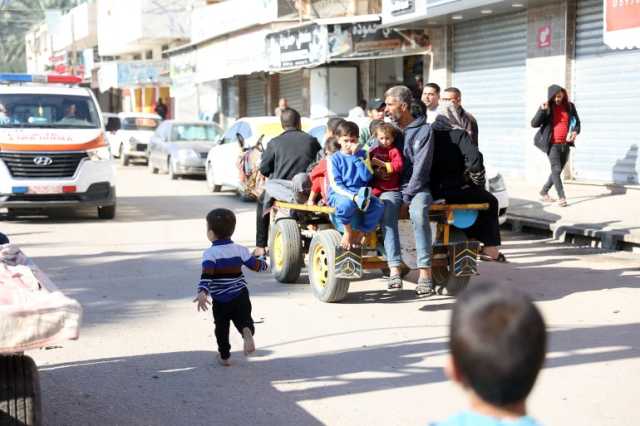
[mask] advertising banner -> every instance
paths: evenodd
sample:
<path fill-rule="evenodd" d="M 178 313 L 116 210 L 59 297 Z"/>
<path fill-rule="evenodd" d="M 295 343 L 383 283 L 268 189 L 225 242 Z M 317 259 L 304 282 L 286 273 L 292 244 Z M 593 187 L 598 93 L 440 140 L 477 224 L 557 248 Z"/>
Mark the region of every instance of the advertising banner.
<path fill-rule="evenodd" d="M 328 53 L 327 38 L 327 27 L 313 23 L 308 25 L 281 31 L 269 34 L 266 38 L 266 45 L 270 70 L 285 70 L 318 65 L 326 62 Z"/>
<path fill-rule="evenodd" d="M 605 44 L 614 49 L 640 48 L 640 0 L 604 0 L 604 8 L 603 39 Z"/>

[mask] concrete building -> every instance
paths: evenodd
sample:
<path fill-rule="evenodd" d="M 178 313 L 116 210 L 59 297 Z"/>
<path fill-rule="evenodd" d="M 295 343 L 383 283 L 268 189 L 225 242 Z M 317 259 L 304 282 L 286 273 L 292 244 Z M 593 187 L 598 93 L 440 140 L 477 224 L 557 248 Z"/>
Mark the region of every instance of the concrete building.
<path fill-rule="evenodd" d="M 54 49 L 53 50 L 52 30 L 57 26 L 62 17 L 62 11 L 56 10 L 48 10 L 45 15 L 45 20 L 32 28 L 25 36 L 26 62 L 26 68 L 28 73 L 37 74 L 42 74 L 51 71 L 56 60 L 53 55 Z"/>

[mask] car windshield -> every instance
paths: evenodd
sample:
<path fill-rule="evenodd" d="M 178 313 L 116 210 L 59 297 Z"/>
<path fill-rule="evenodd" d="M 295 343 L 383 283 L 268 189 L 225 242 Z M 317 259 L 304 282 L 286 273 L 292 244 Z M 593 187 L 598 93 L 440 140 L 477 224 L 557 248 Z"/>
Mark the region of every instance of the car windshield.
<path fill-rule="evenodd" d="M 29 94 L 0 94 L 0 127 L 5 128 L 73 128 L 77 129 L 100 128 L 99 116 L 92 98 L 85 96 L 30 94 Z"/>
<path fill-rule="evenodd" d="M 176 142 L 185 141 L 217 141 L 222 133 L 220 128 L 212 124 L 174 124 L 172 131 L 172 135 L 171 140 Z"/>
<path fill-rule="evenodd" d="M 148 130 L 152 131 L 156 129 L 160 123 L 159 119 L 143 117 L 130 117 L 122 119 L 122 130 Z"/>

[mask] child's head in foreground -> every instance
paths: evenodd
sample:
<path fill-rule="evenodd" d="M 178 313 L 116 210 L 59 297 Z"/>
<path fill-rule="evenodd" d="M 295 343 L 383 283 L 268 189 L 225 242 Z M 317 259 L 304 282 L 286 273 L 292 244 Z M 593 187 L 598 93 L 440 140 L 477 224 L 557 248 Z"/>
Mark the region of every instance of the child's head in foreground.
<path fill-rule="evenodd" d="M 335 136 L 332 136 L 327 139 L 324 146 L 324 150 L 325 156 L 327 156 L 339 151 L 341 150 L 340 144 L 338 140 Z"/>
<path fill-rule="evenodd" d="M 483 402 L 496 407 L 508 407 L 525 401 L 532 389 L 545 358 L 547 340 L 544 319 L 529 297 L 517 290 L 506 286 L 487 284 L 477 284 L 471 286 L 460 295 L 453 309 L 450 328 L 450 349 L 451 355 L 448 371 L 450 378 L 472 393 Z"/>
<path fill-rule="evenodd" d="M 236 223 L 236 219 L 235 215 L 230 209 L 219 208 L 210 211 L 206 216 L 207 226 L 207 235 L 210 241 L 230 239 L 235 230 Z"/>
<path fill-rule="evenodd" d="M 353 122 L 349 121 L 343 121 L 337 126 L 335 135 L 338 139 L 341 146 L 341 152 L 345 154 L 350 155 L 354 154 L 358 150 L 359 146 L 359 128 L 357 124 Z"/>
<path fill-rule="evenodd" d="M 394 127 L 388 123 L 382 123 L 375 128 L 375 136 L 378 141 L 380 145 L 386 148 L 391 147 L 394 143 L 396 131 Z"/>

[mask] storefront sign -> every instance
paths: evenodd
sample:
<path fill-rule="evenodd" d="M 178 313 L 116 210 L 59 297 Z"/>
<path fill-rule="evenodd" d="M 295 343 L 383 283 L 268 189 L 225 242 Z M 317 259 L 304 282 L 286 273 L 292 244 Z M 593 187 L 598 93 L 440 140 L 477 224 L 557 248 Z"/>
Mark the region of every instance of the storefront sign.
<path fill-rule="evenodd" d="M 551 46 L 552 36 L 551 25 L 544 25 L 546 26 L 539 27 L 537 31 L 537 48 L 546 48 Z"/>
<path fill-rule="evenodd" d="M 640 0 L 604 0 L 604 24 L 603 39 L 605 44 L 614 49 L 620 49 L 640 47 Z"/>
<path fill-rule="evenodd" d="M 318 65 L 326 62 L 327 56 L 327 31 L 326 26 L 321 26 L 317 24 L 311 24 L 305 26 L 269 34 L 266 38 L 266 44 L 269 61 L 269 68 L 272 70 L 283 70 Z"/>
<path fill-rule="evenodd" d="M 411 13 L 415 11 L 415 0 L 390 0 L 389 12 L 393 16 L 397 16 L 406 14 Z"/>
<path fill-rule="evenodd" d="M 431 49 L 430 39 L 425 30 L 400 30 L 384 27 L 378 22 L 335 25 L 333 30 L 329 35 L 329 55 L 332 60 L 373 59 L 378 58 L 425 54 Z"/>
<path fill-rule="evenodd" d="M 118 63 L 118 75 L 117 79 L 119 87 L 130 86 L 152 85 L 160 83 L 163 84 L 168 84 L 169 68 L 169 62 L 166 60 L 158 61 L 142 61 Z"/>
<path fill-rule="evenodd" d="M 382 5 L 382 23 L 386 26 L 416 21 L 427 18 L 427 0 L 383 0 Z"/>

